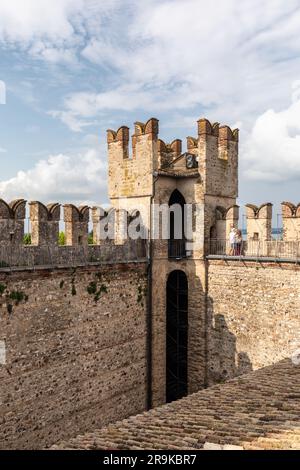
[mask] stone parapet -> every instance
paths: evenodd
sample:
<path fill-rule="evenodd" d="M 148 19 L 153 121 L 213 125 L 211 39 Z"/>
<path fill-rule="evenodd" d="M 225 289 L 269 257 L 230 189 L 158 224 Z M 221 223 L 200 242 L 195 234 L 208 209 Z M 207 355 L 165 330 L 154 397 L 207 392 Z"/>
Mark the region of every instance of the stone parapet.
<path fill-rule="evenodd" d="M 300 240 L 300 204 L 296 205 L 290 202 L 282 202 L 282 210 L 283 232 L 283 239 L 286 241 L 291 241 Z"/>
<path fill-rule="evenodd" d="M 37 201 L 29 203 L 30 211 L 31 235 L 31 241 L 32 245 L 54 245 L 52 246 L 58 245 L 59 237 L 60 206 L 58 203 L 50 204 L 46 206 L 40 202 Z"/>
<path fill-rule="evenodd" d="M 24 223 L 25 215 L 26 201 L 22 199 L 15 200 L 8 204 L 4 200 L 0 199 L 0 245 L 4 246 L 9 245 L 15 246 L 23 244 L 24 232 Z"/>

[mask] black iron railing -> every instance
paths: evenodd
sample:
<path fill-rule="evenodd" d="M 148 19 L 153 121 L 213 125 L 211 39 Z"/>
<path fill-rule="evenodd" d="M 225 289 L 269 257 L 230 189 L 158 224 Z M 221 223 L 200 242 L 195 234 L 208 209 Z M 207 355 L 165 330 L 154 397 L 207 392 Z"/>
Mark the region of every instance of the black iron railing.
<path fill-rule="evenodd" d="M 181 259 L 186 257 L 186 241 L 184 240 L 179 240 L 173 239 L 175 240 L 169 240 L 168 245 L 168 257 L 172 259 Z"/>
<path fill-rule="evenodd" d="M 220 239 L 211 239 L 209 243 L 209 255 L 223 256 L 248 257 L 258 258 L 265 257 L 279 259 L 291 259 L 296 260 L 300 259 L 300 241 L 264 240 L 255 240 L 243 241 L 240 243 L 231 244 L 228 240 Z"/>

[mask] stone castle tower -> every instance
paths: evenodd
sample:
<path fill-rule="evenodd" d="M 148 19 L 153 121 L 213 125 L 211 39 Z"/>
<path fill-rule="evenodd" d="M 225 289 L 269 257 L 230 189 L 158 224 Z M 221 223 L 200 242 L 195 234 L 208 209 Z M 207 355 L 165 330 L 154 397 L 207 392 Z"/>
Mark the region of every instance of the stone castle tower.
<path fill-rule="evenodd" d="M 183 153 L 181 139 L 168 144 L 159 139 L 159 121 L 153 118 L 145 124 L 137 122 L 132 140 L 132 155 L 129 154 L 129 129 L 123 126 L 117 131 L 107 130 L 109 164 L 109 197 L 114 208 L 130 212 L 138 208 L 149 236 L 149 259 L 151 270 L 151 341 L 152 406 L 158 405 L 196 391 L 206 385 L 205 366 L 208 345 L 206 339 L 206 277 L 205 259 L 208 241 L 212 238 L 227 239 L 230 227 L 238 224 L 238 208 L 236 204 L 238 193 L 238 130 L 232 131 L 229 127 L 211 123 L 205 119 L 199 119 L 197 137 L 187 137 L 187 151 Z M 182 225 L 189 216 L 193 233 L 183 233 L 179 239 L 174 237 L 174 215 L 169 210 L 168 237 L 161 236 L 164 222 L 157 228 L 161 216 L 155 212 L 155 207 L 164 205 L 169 207 L 180 206 L 183 212 Z M 154 228 L 159 236 L 154 237 Z"/>

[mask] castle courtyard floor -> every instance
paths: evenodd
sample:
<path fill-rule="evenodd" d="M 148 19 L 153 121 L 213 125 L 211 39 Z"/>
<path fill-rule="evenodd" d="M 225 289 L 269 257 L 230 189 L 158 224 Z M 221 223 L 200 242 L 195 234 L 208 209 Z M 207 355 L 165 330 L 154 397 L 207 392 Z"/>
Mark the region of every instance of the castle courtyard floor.
<path fill-rule="evenodd" d="M 53 449 L 120 450 L 159 450 L 172 449 L 191 450 L 231 448 L 232 445 L 246 450 L 281 449 L 300 450 L 300 365 L 296 365 L 287 359 L 272 366 L 267 367 L 230 381 L 199 392 L 178 401 L 113 424 L 107 427 L 53 446 Z"/>

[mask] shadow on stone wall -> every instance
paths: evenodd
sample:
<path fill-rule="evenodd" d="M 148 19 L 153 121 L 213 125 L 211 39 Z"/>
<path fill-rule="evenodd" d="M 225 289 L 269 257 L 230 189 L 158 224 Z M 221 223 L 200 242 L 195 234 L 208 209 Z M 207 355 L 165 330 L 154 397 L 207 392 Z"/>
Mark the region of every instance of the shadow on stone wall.
<path fill-rule="evenodd" d="M 214 315 L 213 306 L 213 299 L 208 296 L 207 303 L 207 385 L 210 386 L 215 384 L 224 382 L 235 377 L 251 372 L 253 369 L 250 359 L 247 352 L 237 352 L 236 337 L 229 329 L 224 316 L 219 314 Z"/>

